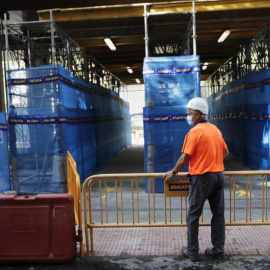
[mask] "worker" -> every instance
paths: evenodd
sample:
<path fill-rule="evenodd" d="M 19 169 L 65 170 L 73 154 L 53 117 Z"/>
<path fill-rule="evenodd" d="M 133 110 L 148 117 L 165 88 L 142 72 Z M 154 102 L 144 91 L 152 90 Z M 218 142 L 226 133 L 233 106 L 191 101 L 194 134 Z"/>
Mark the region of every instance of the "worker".
<path fill-rule="evenodd" d="M 206 120 L 206 116 L 208 113 L 208 103 L 202 98 L 197 97 L 190 100 L 187 105 L 187 121 L 192 127 L 185 137 L 182 149 L 182 153 L 180 157 L 172 170 L 168 171 L 164 176 L 165 183 L 172 179 L 177 173 L 189 163 L 188 174 L 190 176 L 189 203 L 187 221 L 187 247 L 182 247 L 181 252 L 184 256 L 194 261 L 199 260 L 199 244 L 198 240 L 199 224 L 199 219 L 201 215 L 205 201 L 208 199 L 212 213 L 211 228 L 211 240 L 213 247 L 205 249 L 205 255 L 219 261 L 224 261 L 225 228 L 224 205 L 224 166 L 223 159 L 230 153 L 220 131 L 217 127 Z"/>

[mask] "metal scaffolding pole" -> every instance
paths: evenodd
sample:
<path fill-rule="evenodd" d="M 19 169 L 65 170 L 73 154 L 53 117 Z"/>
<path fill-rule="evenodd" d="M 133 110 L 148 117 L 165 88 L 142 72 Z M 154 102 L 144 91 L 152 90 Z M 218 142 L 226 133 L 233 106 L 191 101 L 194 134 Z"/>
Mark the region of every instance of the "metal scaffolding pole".
<path fill-rule="evenodd" d="M 29 30 L 27 30 L 27 39 L 28 53 L 28 60 L 29 68 L 33 67 L 32 66 L 31 55 L 31 48 L 30 37 Z"/>
<path fill-rule="evenodd" d="M 10 69 L 10 56 L 8 36 L 8 24 L 7 15 L 5 12 L 4 17 L 4 21 L 3 23 L 4 27 L 5 45 L 5 67 L 3 72 L 3 67 L 1 64 L 0 70 L 0 74 L 5 74 L 5 71 Z M 6 107 L 8 102 L 7 99 L 7 91 L 4 85 L 5 77 L 5 75 L 1 75 L 0 84 L 0 100 L 1 98 L 0 105 L 0 111 L 6 111 L 7 109 Z M 2 48 L 2 47 L 4 44 L 1 40 L 0 43 L 1 43 L 0 48 L 0 52 L 2 52 Z M 0 59 L 1 61 L 0 61 L 2 64 L 2 53 L 1 54 Z"/>
<path fill-rule="evenodd" d="M 144 5 L 144 18 L 145 34 L 145 56 L 148 57 L 149 57 L 149 42 L 148 29 L 148 25 L 147 18 L 148 16 L 147 11 L 147 7 L 145 3 Z"/>
<path fill-rule="evenodd" d="M 8 34 L 8 26 L 7 28 L 8 23 L 7 19 L 7 15 L 5 12 L 4 17 L 4 23 L 5 29 L 4 27 L 5 39 L 5 50 L 6 70 L 9 70 L 10 54 L 9 49 Z"/>
<path fill-rule="evenodd" d="M 50 10 L 50 15 L 51 31 L 51 39 L 52 55 L 52 63 L 54 66 L 55 62 L 55 57 L 56 51 L 55 46 L 54 31 L 53 15 L 52 10 Z"/>
<path fill-rule="evenodd" d="M 72 69 L 72 64 L 70 52 L 70 43 L 68 39 L 66 40 L 67 48 L 66 46 L 67 54 L 67 59 L 68 57 L 67 61 L 68 69 L 71 73 Z"/>
<path fill-rule="evenodd" d="M 267 31 L 268 35 L 267 38 L 268 52 L 268 66 L 270 69 L 270 20 L 269 18 L 268 24 L 267 28 L 268 26 L 268 33 Z"/>
<path fill-rule="evenodd" d="M 195 5 L 195 1 L 193 1 L 192 4 L 192 10 L 193 26 L 193 55 L 197 55 L 197 51 L 196 38 L 197 37 L 196 34 L 196 14 Z"/>
<path fill-rule="evenodd" d="M 4 74 L 3 69 L 3 65 L 0 65 L 0 75 L 1 73 L 0 78 L 0 111 L 4 111 L 6 110 L 5 106 L 6 96 L 6 92 L 4 86 L 4 76 L 1 75 Z M 3 44 L 2 43 L 2 39 L 0 42 L 0 51 L 2 52 L 2 48 Z M 2 54 L 1 52 L 0 55 L 0 61 L 2 64 Z"/>

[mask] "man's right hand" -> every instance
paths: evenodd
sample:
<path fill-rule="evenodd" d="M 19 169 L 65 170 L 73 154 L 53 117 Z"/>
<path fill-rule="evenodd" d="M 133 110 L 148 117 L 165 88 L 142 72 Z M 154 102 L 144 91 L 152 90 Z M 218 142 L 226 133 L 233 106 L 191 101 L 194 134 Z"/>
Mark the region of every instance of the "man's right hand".
<path fill-rule="evenodd" d="M 166 183 L 174 177 L 173 171 L 171 170 L 167 172 L 166 172 L 164 176 L 164 182 Z"/>

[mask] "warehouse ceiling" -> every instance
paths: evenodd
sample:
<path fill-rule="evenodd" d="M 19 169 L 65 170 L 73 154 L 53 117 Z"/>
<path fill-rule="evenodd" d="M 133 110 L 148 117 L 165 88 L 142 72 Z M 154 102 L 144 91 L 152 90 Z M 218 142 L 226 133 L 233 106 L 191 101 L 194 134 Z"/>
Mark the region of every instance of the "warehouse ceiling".
<path fill-rule="evenodd" d="M 50 10 L 52 9 L 53 19 L 71 38 L 81 46 L 89 49 L 92 56 L 96 59 L 107 69 L 127 85 L 134 84 L 137 77 L 143 83 L 142 74 L 143 60 L 145 56 L 145 31 L 144 2 L 140 0 L 81 0 L 35 1 L 25 0 L 15 4 L 11 1 L 6 1 L 1 4 L 1 11 L 12 10 L 37 10 L 40 20 L 50 20 Z M 262 1 L 228 0 L 224 1 L 198 0 L 195 2 L 196 16 L 196 41 L 197 53 L 200 57 L 202 66 L 206 61 L 208 65 L 206 70 L 201 70 L 201 79 L 205 80 L 220 66 L 236 53 L 241 45 L 249 43 L 251 39 L 260 34 L 261 30 L 269 24 L 270 16 L 270 0 Z M 193 45 L 192 32 L 188 40 L 185 37 L 192 14 L 192 1 L 162 1 L 155 0 L 146 3 L 149 41 L 149 56 L 180 55 L 185 41 L 190 40 L 190 54 L 193 54 Z M 230 34 L 224 42 L 218 44 L 218 39 L 224 30 L 231 30 Z M 103 40 L 107 37 L 111 38 L 116 47 L 115 51 L 110 50 Z M 131 75 L 125 67 L 131 67 L 133 71 Z"/>

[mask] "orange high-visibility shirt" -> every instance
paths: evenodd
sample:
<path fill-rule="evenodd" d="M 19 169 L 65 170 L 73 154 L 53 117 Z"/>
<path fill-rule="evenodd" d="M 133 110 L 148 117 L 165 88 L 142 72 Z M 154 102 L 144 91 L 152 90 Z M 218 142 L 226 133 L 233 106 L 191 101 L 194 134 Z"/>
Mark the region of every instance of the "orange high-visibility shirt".
<path fill-rule="evenodd" d="M 223 152 L 227 147 L 225 142 L 219 129 L 214 125 L 208 122 L 202 122 L 194 126 L 187 134 L 184 141 L 182 152 L 190 155 L 189 168 L 188 172 L 192 175 L 198 175 L 203 174 L 207 172 L 220 172 L 224 170 L 223 156 Z"/>

